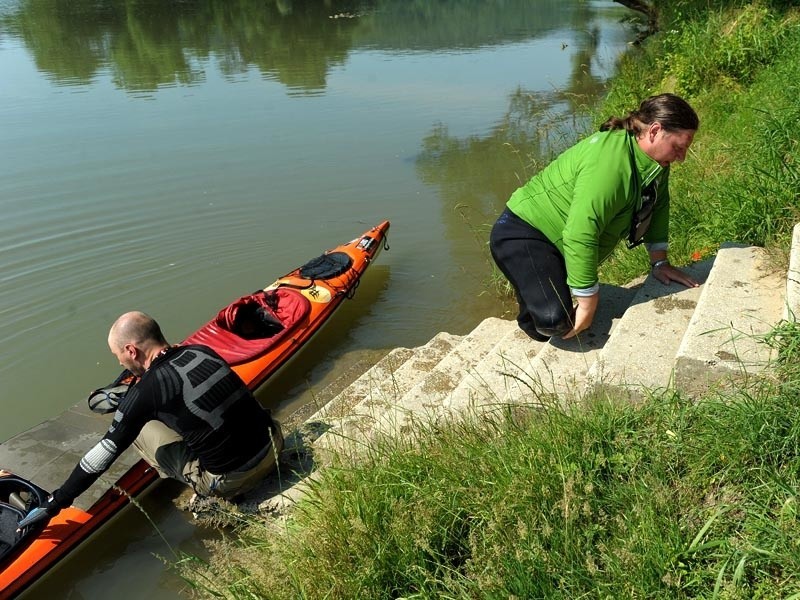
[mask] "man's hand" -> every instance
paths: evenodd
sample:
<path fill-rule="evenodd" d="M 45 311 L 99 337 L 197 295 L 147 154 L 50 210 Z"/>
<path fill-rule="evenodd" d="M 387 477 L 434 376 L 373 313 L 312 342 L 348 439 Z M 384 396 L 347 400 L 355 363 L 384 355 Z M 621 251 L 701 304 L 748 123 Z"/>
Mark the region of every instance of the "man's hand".
<path fill-rule="evenodd" d="M 27 527 L 38 524 L 43 522 L 47 522 L 58 513 L 60 510 L 51 495 L 43 506 L 36 507 L 29 512 L 18 524 L 17 530 L 18 532 Z"/>
<path fill-rule="evenodd" d="M 562 339 L 568 339 L 573 337 L 582 331 L 590 327 L 599 303 L 599 291 L 591 296 L 577 297 L 578 305 L 576 309 L 573 328 L 562 337 Z"/>

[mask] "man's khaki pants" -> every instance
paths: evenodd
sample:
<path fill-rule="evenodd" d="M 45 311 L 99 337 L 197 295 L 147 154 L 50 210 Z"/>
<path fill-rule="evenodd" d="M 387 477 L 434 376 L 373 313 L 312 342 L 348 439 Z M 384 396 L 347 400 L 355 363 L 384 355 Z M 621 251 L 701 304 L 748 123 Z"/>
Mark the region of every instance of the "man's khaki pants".
<path fill-rule="evenodd" d="M 235 471 L 222 474 L 214 474 L 202 469 L 198 459 L 194 458 L 180 435 L 159 421 L 155 420 L 146 423 L 133 445 L 147 462 L 157 470 L 162 478 L 171 478 L 187 483 L 201 496 L 217 496 L 228 498 L 244 493 L 252 489 L 266 477 L 276 466 L 276 457 L 283 447 L 283 439 L 279 426 L 277 434 L 272 433 L 272 444 L 268 452 L 252 467 L 243 471 Z"/>

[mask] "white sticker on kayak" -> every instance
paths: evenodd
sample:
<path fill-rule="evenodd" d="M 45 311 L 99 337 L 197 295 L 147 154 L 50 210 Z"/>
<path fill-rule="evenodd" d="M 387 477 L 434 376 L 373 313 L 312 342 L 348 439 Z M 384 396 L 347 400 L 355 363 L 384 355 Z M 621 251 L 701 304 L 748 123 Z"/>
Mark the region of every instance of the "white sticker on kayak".
<path fill-rule="evenodd" d="M 330 291 L 325 288 L 315 285 L 308 288 L 300 290 L 303 295 L 313 302 L 322 303 L 329 303 L 332 298 Z"/>

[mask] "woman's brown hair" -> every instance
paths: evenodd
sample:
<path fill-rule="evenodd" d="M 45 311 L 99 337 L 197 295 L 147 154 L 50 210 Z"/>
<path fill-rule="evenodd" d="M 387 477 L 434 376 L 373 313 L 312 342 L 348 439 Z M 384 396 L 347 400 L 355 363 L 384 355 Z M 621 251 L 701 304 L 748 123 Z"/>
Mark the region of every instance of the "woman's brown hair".
<path fill-rule="evenodd" d="M 667 131 L 689 130 L 696 131 L 699 127 L 699 119 L 695 111 L 685 100 L 674 94 L 667 93 L 649 97 L 642 102 L 637 110 L 630 112 L 625 118 L 611 117 L 600 126 L 600 131 L 606 131 L 618 129 L 624 129 L 638 136 L 653 122 L 658 122 Z"/>

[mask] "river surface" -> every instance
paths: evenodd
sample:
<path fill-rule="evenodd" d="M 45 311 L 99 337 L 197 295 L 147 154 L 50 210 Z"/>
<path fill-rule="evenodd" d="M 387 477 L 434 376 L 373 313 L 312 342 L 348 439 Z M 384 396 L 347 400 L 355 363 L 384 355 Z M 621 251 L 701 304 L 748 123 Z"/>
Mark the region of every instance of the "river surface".
<path fill-rule="evenodd" d="M 107 328 L 120 313 L 139 308 L 158 318 L 170 342 L 180 341 L 236 297 L 251 292 L 330 247 L 349 240 L 385 218 L 391 221 L 389 248 L 369 270 L 356 295 L 293 364 L 258 395 L 281 418 L 288 418 L 343 366 L 394 347 L 421 345 L 442 329 L 459 335 L 506 308 L 490 291 L 491 268 L 485 244 L 489 226 L 512 191 L 553 152 L 574 140 L 577 110 L 599 94 L 635 33 L 625 20 L 631 13 L 609 1 L 549 0 L 326 0 L 0 0 L 0 395 L 4 407 L 0 441 L 62 412 L 116 375 L 119 368 L 106 346 Z M 161 534 L 137 511 L 129 511 L 90 548 L 68 562 L 36 592 L 62 598 L 174 598 L 183 585 L 154 555 L 172 557 L 170 549 L 199 553 L 206 535 L 167 502 L 174 490 L 168 486 L 149 495 L 144 504 Z"/>

